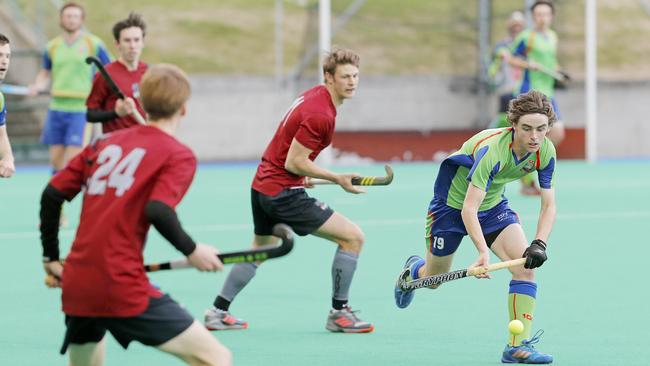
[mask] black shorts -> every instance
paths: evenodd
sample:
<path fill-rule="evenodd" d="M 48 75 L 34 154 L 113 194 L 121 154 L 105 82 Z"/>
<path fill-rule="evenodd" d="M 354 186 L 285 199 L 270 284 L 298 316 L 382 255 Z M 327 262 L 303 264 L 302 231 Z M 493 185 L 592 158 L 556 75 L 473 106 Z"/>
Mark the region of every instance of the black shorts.
<path fill-rule="evenodd" d="M 308 196 L 304 188 L 298 188 L 294 189 L 286 189 L 275 196 L 267 196 L 251 188 L 251 200 L 255 234 L 263 236 L 271 235 L 273 225 L 280 223 L 288 224 L 297 235 L 304 236 L 312 233 L 320 227 L 331 217 L 334 212 L 328 205 L 313 198 Z"/>
<path fill-rule="evenodd" d="M 66 330 L 64 342 L 59 353 L 65 354 L 69 345 L 74 344 L 96 343 L 102 340 L 107 330 L 111 332 L 114 338 L 126 349 L 131 341 L 136 341 L 149 346 L 158 346 L 168 341 L 188 329 L 194 321 L 192 316 L 169 296 L 165 294 L 159 298 L 150 297 L 147 309 L 142 313 L 133 317 L 82 317 L 65 315 Z"/>
<path fill-rule="evenodd" d="M 514 99 L 515 98 L 512 93 L 507 93 L 499 96 L 499 107 L 498 112 L 501 113 L 506 113 L 508 110 L 510 100 Z"/>

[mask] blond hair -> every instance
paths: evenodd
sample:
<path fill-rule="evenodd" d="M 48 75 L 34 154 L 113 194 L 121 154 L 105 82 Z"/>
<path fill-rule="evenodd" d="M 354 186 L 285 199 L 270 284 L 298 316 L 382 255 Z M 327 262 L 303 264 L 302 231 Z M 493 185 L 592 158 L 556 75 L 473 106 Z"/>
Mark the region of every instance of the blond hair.
<path fill-rule="evenodd" d="M 140 89 L 141 100 L 143 108 L 147 113 L 151 121 L 170 118 L 178 112 L 188 100 L 191 92 L 189 82 L 186 73 L 175 65 L 167 64 L 159 64 L 149 68 L 143 76 Z"/>
<path fill-rule="evenodd" d="M 549 128 L 556 122 L 557 118 L 550 99 L 547 96 L 540 92 L 535 90 L 531 90 L 526 93 L 520 95 L 509 102 L 507 117 L 509 123 L 513 125 L 518 123 L 521 117 L 528 114 L 542 114 L 548 117 Z"/>
<path fill-rule="evenodd" d="M 334 48 L 332 51 L 325 55 L 323 62 L 323 74 L 329 73 L 330 75 L 334 75 L 336 70 L 336 66 L 349 64 L 359 68 L 360 56 L 352 50 L 339 48 Z"/>

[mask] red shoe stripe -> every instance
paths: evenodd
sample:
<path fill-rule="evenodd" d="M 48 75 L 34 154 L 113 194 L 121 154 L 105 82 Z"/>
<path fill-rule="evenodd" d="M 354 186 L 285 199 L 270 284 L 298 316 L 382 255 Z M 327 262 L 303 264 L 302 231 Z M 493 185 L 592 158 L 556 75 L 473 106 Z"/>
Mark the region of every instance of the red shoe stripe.
<path fill-rule="evenodd" d="M 354 323 L 351 320 L 344 317 L 340 317 L 334 321 L 334 323 L 341 327 L 348 327 Z"/>

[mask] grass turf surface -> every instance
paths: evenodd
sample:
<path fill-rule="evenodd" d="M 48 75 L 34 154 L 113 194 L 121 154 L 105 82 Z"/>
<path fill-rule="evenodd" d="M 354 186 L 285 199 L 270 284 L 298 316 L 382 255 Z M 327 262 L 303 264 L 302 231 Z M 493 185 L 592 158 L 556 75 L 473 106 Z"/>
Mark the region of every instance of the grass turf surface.
<path fill-rule="evenodd" d="M 235 365 L 412 365 L 497 365 L 507 337 L 507 293 L 509 277 L 507 271 L 495 272 L 492 280 L 465 279 L 447 284 L 435 291 L 419 290 L 412 305 L 405 310 L 395 308 L 391 289 L 405 259 L 411 254 L 424 254 L 423 232 L 425 215 L 438 165 L 431 164 L 394 165 L 395 181 L 389 187 L 370 187 L 366 195 L 352 196 L 335 187 L 319 187 L 310 193 L 360 224 L 368 239 L 351 290 L 351 305 L 361 311 L 360 318 L 375 322 L 376 332 L 365 335 L 331 334 L 324 329 L 331 293 L 330 268 L 335 246 L 315 237 L 298 237 L 292 254 L 263 264 L 257 276 L 232 304 L 233 314 L 249 321 L 249 330 L 214 333 L 216 337 L 233 351 Z M 650 163 L 642 161 L 590 165 L 582 162 L 560 161 L 556 182 L 558 217 L 549 245 L 549 260 L 538 272 L 539 291 L 534 327 L 546 329 L 538 348 L 554 355 L 557 365 L 642 365 L 646 362 L 637 345 L 646 337 L 650 321 L 641 309 L 650 299 L 646 291 L 645 272 L 648 250 L 646 239 L 639 233 L 650 217 Z M 3 312 L 0 339 L 3 364 L 39 365 L 67 363 L 57 352 L 64 330 L 58 291 L 44 288 L 37 228 L 39 195 L 47 179 L 47 170 L 20 170 L 11 180 L 0 180 L 0 201 L 4 207 L 0 223 L 0 241 L 8 258 L 2 270 L 5 281 L 0 294 Z M 255 166 L 202 166 L 178 213 L 184 225 L 196 240 L 213 244 L 224 251 L 249 247 L 252 233 L 249 205 L 249 184 Z M 190 269 L 153 274 L 149 277 L 200 319 L 225 280 L 225 274 L 202 274 Z M 106 365 L 182 364 L 174 358 L 134 342 L 125 353 L 109 335 Z M 534 236 L 539 200 L 519 196 L 516 182 L 506 192 L 512 206 L 519 214 L 529 239 Z M 146 249 L 147 261 L 169 260 L 179 255 L 152 230 Z M 456 256 L 453 269 L 465 267 L 475 259 L 476 250 L 466 237 Z M 78 220 L 79 200 L 66 207 L 72 226 L 60 234 L 65 253 Z M 380 165 L 345 169 L 365 174 L 378 174 L 383 171 Z"/>

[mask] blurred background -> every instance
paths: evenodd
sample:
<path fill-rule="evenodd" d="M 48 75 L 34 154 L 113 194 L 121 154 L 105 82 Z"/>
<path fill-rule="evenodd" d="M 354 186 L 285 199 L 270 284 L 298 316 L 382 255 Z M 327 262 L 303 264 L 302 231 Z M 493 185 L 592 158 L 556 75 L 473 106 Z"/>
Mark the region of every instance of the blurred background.
<path fill-rule="evenodd" d="M 148 26 L 143 62 L 152 63 L 168 62 L 178 64 L 192 75 L 193 93 L 189 114 L 181 129 L 181 139 L 190 145 L 202 161 L 256 161 L 273 134 L 284 111 L 297 94 L 319 81 L 318 59 L 324 46 L 318 44 L 324 28 L 330 44 L 354 49 L 361 54 L 361 78 L 357 96 L 343 105 L 339 112 L 331 159 L 335 162 L 392 161 L 436 161 L 480 129 L 488 127 L 497 109 L 497 96 L 486 73 L 493 44 L 506 35 L 506 22 L 514 10 L 527 11 L 531 0 L 327 0 L 320 4 L 317 0 L 159 0 L 122 1 L 88 0 L 79 2 L 87 8 L 86 27 L 104 40 L 112 54 L 116 53 L 109 29 L 132 10 L 143 14 Z M 555 0 L 556 14 L 553 26 L 559 37 L 559 62 L 574 80 L 556 94 L 567 130 L 567 138 L 558 149 L 560 158 L 584 159 L 588 153 L 587 129 L 593 129 L 591 159 L 650 157 L 650 145 L 644 141 L 650 134 L 650 63 L 650 0 L 594 0 L 596 25 L 595 42 L 597 92 L 593 108 L 585 101 L 586 1 Z M 25 85 L 32 82 L 39 68 L 46 41 L 59 34 L 57 9 L 64 3 L 59 0 L 0 0 L 0 31 L 12 39 L 13 59 L 6 83 Z M 38 139 L 48 99 L 8 96 L 8 129 L 18 163 L 47 161 L 47 152 Z M 590 109 L 595 117 L 591 126 L 586 122 Z"/>

